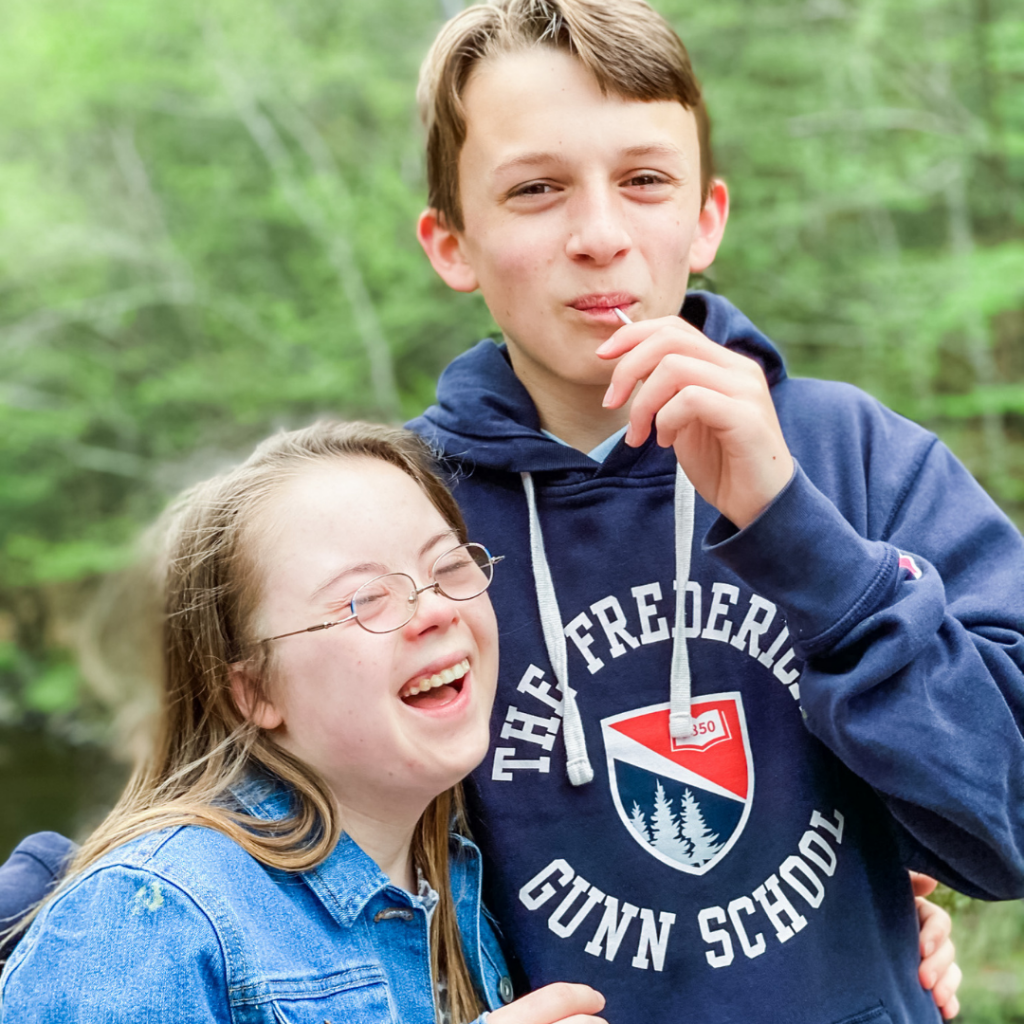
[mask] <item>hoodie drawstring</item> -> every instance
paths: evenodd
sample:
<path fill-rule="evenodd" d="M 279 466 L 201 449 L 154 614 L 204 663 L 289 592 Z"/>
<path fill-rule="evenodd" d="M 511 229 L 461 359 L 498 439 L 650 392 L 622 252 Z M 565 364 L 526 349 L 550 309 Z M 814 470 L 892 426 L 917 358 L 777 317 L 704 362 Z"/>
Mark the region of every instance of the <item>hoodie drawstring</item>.
<path fill-rule="evenodd" d="M 531 558 L 541 624 L 547 653 L 562 695 L 563 734 L 567 757 L 567 775 L 572 785 L 579 786 L 593 781 L 593 771 L 587 751 L 585 735 L 574 692 L 569 686 L 566 642 L 550 570 L 546 556 L 531 473 L 522 472 L 521 476 L 528 506 Z M 684 634 L 686 586 L 689 576 L 694 520 L 694 487 L 677 465 L 674 500 L 676 563 L 676 610 L 670 685 L 670 734 L 675 739 L 684 739 L 692 735 L 690 671 L 686 638 Z"/>
<path fill-rule="evenodd" d="M 537 511 L 532 476 L 524 471 L 521 475 L 528 503 L 531 556 L 534 579 L 543 634 L 549 659 L 562 695 L 563 734 L 567 757 L 567 774 L 572 785 L 577 786 L 593 781 L 593 772 L 587 752 L 585 736 L 574 693 L 568 686 L 567 652 L 561 617 L 547 560 Z"/>
<path fill-rule="evenodd" d="M 669 731 L 673 740 L 683 740 L 693 735 L 691 691 L 691 678 L 685 629 L 686 588 L 690 577 L 691 550 L 694 527 L 694 487 L 677 463 L 674 494 L 675 549 L 676 577 L 676 614 L 670 676 L 670 704 Z"/>

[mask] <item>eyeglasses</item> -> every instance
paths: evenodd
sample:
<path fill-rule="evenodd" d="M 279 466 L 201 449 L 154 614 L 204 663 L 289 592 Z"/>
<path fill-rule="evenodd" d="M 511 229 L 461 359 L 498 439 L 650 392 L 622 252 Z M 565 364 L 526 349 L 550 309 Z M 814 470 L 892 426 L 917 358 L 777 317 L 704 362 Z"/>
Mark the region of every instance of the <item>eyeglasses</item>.
<path fill-rule="evenodd" d="M 482 594 L 489 586 L 493 577 L 493 566 L 505 556 L 492 556 L 486 548 L 476 543 L 465 543 L 441 554 L 434 562 L 429 574 L 432 582 L 420 588 L 407 573 L 390 573 L 378 576 L 361 585 L 354 593 L 349 605 L 351 614 L 343 619 L 327 622 L 260 640 L 264 643 L 290 636 L 323 630 L 354 620 L 362 627 L 371 633 L 388 633 L 399 629 L 410 621 L 416 613 L 420 593 L 431 591 L 455 601 L 467 601 Z"/>

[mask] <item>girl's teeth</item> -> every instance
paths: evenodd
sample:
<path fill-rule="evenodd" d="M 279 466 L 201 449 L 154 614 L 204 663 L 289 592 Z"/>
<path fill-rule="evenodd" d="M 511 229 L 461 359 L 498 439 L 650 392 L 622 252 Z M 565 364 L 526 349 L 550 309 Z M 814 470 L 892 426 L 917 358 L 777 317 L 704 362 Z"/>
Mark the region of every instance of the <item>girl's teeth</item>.
<path fill-rule="evenodd" d="M 411 696 L 450 683 L 466 674 L 469 669 L 469 661 L 465 658 L 462 662 L 420 681 L 408 689 L 406 695 Z"/>

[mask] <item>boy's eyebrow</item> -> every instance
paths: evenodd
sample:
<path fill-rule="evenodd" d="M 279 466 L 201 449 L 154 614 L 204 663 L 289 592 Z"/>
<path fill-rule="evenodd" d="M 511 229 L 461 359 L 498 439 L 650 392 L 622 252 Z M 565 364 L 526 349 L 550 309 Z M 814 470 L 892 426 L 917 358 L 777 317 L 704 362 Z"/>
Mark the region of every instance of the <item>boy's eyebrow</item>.
<path fill-rule="evenodd" d="M 310 596 L 311 600 L 316 599 L 329 589 L 349 575 L 371 573 L 375 575 L 382 575 L 393 571 L 382 563 L 374 562 L 365 562 L 346 566 L 338 572 L 334 573 L 314 590 Z M 447 529 L 432 536 L 420 549 L 418 553 L 419 557 L 423 556 L 443 540 L 448 539 L 457 542 L 457 535 L 453 529 Z"/>
<path fill-rule="evenodd" d="M 546 152 L 530 152 L 513 157 L 497 165 L 492 173 L 497 176 L 522 167 L 530 167 L 545 163 L 560 164 L 566 162 L 566 158 L 556 153 Z M 622 156 L 632 158 L 648 156 L 673 157 L 685 157 L 685 153 L 680 147 L 665 143 L 653 143 L 630 146 L 622 151 Z"/>
<path fill-rule="evenodd" d="M 495 168 L 493 172 L 495 176 L 520 167 L 526 167 L 546 163 L 564 163 L 564 158 L 552 153 L 544 152 L 533 152 L 519 155 L 504 161 Z"/>
<path fill-rule="evenodd" d="M 656 143 L 629 147 L 622 152 L 624 156 L 634 157 L 651 156 L 680 157 L 686 156 L 680 147 L 665 143 Z"/>

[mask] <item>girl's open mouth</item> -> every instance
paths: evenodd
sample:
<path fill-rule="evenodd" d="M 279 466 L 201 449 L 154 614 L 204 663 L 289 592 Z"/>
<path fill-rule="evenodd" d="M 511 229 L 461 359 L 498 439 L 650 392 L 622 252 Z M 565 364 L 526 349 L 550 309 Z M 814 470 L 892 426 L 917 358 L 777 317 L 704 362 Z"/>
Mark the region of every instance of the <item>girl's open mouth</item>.
<path fill-rule="evenodd" d="M 466 675 L 469 671 L 469 659 L 464 660 L 431 676 L 418 679 L 407 685 L 400 691 L 399 695 L 405 705 L 423 709 L 440 708 L 454 701 L 462 691 Z"/>

